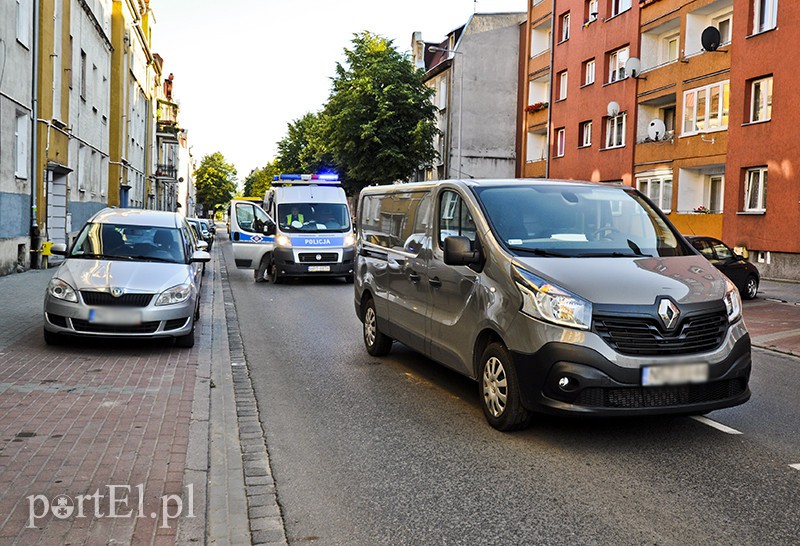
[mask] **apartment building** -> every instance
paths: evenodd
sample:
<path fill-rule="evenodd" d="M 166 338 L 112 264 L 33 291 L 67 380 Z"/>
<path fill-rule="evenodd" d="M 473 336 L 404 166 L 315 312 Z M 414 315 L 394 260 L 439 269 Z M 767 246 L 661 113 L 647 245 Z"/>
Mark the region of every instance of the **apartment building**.
<path fill-rule="evenodd" d="M 438 122 L 441 134 L 434 144 L 439 153 L 439 163 L 419 174 L 419 179 L 472 178 L 513 178 L 516 170 L 516 133 L 508 128 L 516 125 L 518 106 L 518 86 L 520 45 L 519 28 L 526 16 L 525 12 L 513 13 L 501 13 L 473 14 L 465 25 L 449 33 L 443 42 L 425 42 L 420 33 L 414 33 L 412 40 L 413 61 L 415 65 L 426 70 L 426 84 L 436 91 L 435 102 L 439 109 Z"/>
<path fill-rule="evenodd" d="M 34 4 L 29 0 L 21 0 L 17 2 L 0 2 L 0 276 L 29 266 L 30 233 L 32 224 L 32 191 L 31 138 L 33 133 L 34 61 L 34 44 L 33 40 Z"/>

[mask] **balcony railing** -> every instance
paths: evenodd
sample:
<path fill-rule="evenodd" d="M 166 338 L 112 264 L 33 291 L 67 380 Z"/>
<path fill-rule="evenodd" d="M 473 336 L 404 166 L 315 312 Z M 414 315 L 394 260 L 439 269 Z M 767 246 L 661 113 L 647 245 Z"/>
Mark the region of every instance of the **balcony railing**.
<path fill-rule="evenodd" d="M 177 169 L 174 165 L 168 164 L 158 164 L 156 167 L 155 177 L 163 179 L 173 179 L 173 180 L 177 178 Z"/>

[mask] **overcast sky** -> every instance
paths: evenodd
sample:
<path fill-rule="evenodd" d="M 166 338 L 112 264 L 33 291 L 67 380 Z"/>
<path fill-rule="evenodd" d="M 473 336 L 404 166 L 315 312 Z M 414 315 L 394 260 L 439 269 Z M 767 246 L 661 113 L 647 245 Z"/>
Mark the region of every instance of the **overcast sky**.
<path fill-rule="evenodd" d="M 402 52 L 410 51 L 412 32 L 421 30 L 424 41 L 440 41 L 450 31 L 464 24 L 472 13 L 525 12 L 528 0 L 251 0 L 150 0 L 156 22 L 153 33 L 153 50 L 164 58 L 164 76 L 174 72 L 173 98 L 180 102 L 180 125 L 188 131 L 192 152 L 198 162 L 204 155 L 219 151 L 237 168 L 239 180 L 243 180 L 252 169 L 261 167 L 275 158 L 277 141 L 287 134 L 287 124 L 309 112 L 317 112 L 327 100 L 336 62 L 343 62 L 343 49 L 351 46 L 353 34 L 366 30 L 393 40 L 396 48 Z"/>

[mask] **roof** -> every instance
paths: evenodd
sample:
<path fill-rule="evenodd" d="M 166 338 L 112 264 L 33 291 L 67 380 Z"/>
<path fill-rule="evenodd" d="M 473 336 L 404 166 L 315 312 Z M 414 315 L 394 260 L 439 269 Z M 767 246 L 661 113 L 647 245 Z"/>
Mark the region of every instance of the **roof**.
<path fill-rule="evenodd" d="M 126 225 L 136 225 L 158 227 L 174 228 L 179 227 L 183 217 L 179 214 L 175 212 L 138 209 L 114 208 L 106 208 L 95 214 L 90 220 L 90 222 Z"/>

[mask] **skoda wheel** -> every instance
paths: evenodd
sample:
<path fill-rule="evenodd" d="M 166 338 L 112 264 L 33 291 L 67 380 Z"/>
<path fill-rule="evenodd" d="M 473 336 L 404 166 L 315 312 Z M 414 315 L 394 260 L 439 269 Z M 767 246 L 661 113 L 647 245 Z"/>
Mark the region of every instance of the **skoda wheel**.
<path fill-rule="evenodd" d="M 532 416 L 528 409 L 522 406 L 520 388 L 512 358 L 507 348 L 503 344 L 496 342 L 491 344 L 484 350 L 481 360 L 479 383 L 479 388 L 483 411 L 487 420 L 492 427 L 502 431 L 509 431 L 525 428 L 530 424 Z"/>
<path fill-rule="evenodd" d="M 392 339 L 381 332 L 378 326 L 376 313 L 373 299 L 369 298 L 364 304 L 363 321 L 363 336 L 366 348 L 368 353 L 373 356 L 384 356 L 388 354 L 391 348 L 392 343 Z"/>
<path fill-rule="evenodd" d="M 187 334 L 175 338 L 175 346 L 181 348 L 192 348 L 195 343 L 195 323 L 193 319 L 192 323 L 192 327 L 191 331 Z"/>
<path fill-rule="evenodd" d="M 758 282 L 755 276 L 750 275 L 747 279 L 744 287 L 743 294 L 744 299 L 750 300 L 755 298 L 757 294 L 758 288 Z"/>

